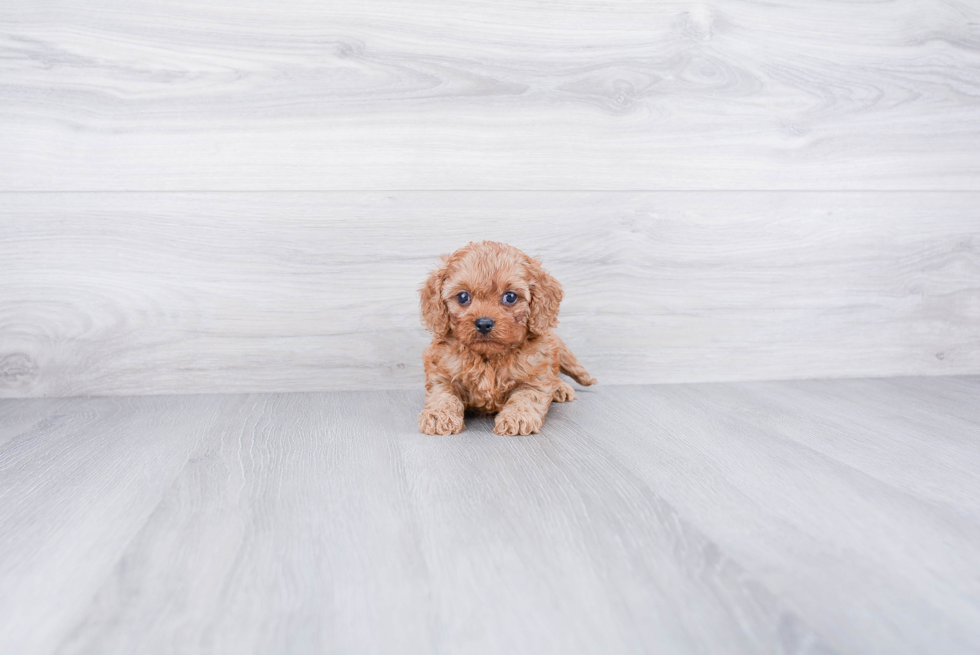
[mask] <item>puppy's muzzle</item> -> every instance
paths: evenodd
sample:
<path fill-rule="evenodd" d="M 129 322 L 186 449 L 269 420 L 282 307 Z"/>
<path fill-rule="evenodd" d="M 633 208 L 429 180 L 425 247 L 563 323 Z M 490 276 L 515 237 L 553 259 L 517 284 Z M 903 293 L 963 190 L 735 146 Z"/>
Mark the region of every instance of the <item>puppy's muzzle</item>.
<path fill-rule="evenodd" d="M 489 334 L 495 325 L 495 321 L 493 319 L 482 317 L 475 320 L 474 324 L 478 332 L 479 332 L 483 335 Z"/>

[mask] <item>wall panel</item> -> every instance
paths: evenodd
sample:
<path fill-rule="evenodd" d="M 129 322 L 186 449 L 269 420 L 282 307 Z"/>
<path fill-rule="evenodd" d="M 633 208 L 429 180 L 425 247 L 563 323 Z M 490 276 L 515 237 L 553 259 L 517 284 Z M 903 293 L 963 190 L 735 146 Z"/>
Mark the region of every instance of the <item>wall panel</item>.
<path fill-rule="evenodd" d="M 0 396 L 299 390 L 414 387 L 422 384 L 420 354 L 428 339 L 418 320 L 416 289 L 439 256 L 471 240 L 485 238 L 509 242 L 540 257 L 566 288 L 559 332 L 601 383 L 631 383 L 843 376 L 925 375 L 980 372 L 980 193 L 820 192 L 370 192 L 290 193 L 26 193 L 5 195 L 0 214 Z"/>
<path fill-rule="evenodd" d="M 96 0 L 84 3 L 8 0 L 0 8 L 0 190 L 180 190 L 597 189 L 867 189 L 980 190 L 980 9 L 976 2 L 895 0 L 863 2 L 712 0 L 708 2 L 595 0 L 544 1 L 258 0 L 239 2 Z"/>

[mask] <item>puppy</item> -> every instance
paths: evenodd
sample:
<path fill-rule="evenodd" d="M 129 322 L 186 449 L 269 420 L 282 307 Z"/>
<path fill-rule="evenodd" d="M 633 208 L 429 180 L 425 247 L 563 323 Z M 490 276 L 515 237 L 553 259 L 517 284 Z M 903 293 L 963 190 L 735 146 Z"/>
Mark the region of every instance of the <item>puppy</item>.
<path fill-rule="evenodd" d="M 421 433 L 445 435 L 459 433 L 464 427 L 464 409 L 484 414 L 496 414 L 494 432 L 503 435 L 526 435 L 539 432 L 551 403 L 575 400 L 574 388 L 558 377 L 560 371 L 586 386 L 596 383 L 552 329 L 556 324 L 562 293 L 560 283 L 542 269 L 540 262 L 508 244 L 486 241 L 469 244 L 443 259 L 442 265 L 431 273 L 420 291 L 422 321 L 434 337 L 423 355 L 426 378 L 426 404 L 418 419 Z"/>

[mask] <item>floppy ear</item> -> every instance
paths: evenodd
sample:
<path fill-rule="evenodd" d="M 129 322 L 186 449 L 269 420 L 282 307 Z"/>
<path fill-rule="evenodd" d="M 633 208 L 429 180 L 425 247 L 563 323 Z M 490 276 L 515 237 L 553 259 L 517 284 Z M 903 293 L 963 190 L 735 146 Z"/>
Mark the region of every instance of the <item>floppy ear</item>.
<path fill-rule="evenodd" d="M 441 265 L 430 273 L 426 281 L 420 289 L 421 311 L 421 319 L 426 328 L 436 336 L 442 336 L 448 334 L 450 330 L 449 314 L 441 295 L 447 272 L 447 263 L 448 257 L 443 256 Z"/>
<path fill-rule="evenodd" d="M 544 334 L 551 328 L 556 327 L 558 322 L 557 318 L 563 294 L 560 283 L 543 269 L 539 261 L 535 259 L 530 259 L 529 268 L 532 278 L 530 289 L 531 294 L 528 325 L 529 331 L 536 334 Z"/>

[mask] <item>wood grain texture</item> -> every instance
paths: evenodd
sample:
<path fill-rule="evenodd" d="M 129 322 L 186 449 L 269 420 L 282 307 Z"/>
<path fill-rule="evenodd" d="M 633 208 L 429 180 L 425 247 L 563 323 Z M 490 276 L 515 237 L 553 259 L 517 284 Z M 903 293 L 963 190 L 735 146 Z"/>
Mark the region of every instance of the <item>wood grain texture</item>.
<path fill-rule="evenodd" d="M 980 528 L 975 507 L 980 500 L 980 479 L 975 475 L 979 447 L 977 379 L 971 381 L 975 399 L 960 407 L 971 419 L 950 422 L 920 390 L 944 388 L 945 378 L 918 382 L 901 394 L 887 381 L 847 380 L 650 387 L 635 394 L 626 391 L 620 412 L 604 416 L 603 432 L 616 436 L 603 441 L 614 458 L 629 458 L 638 477 L 657 489 L 671 505 L 685 507 L 684 515 L 737 561 L 759 575 L 759 581 L 808 621 L 815 631 L 844 652 L 975 652 L 980 642 L 977 584 L 980 574 Z M 869 626 L 870 617 L 887 618 L 885 625 Z M 648 418 L 645 429 L 635 427 Z"/>
<path fill-rule="evenodd" d="M 980 483 L 974 473 L 980 457 L 980 377 L 703 384 L 589 388 L 573 404 L 553 406 L 541 436 L 510 438 L 493 436 L 491 419 L 470 418 L 463 435 L 431 438 L 415 432 L 422 393 L 398 391 L 115 399 L 3 400 L 0 421 L 13 414 L 58 417 L 44 428 L 28 428 L 0 450 L 0 588 L 16 590 L 0 601 L 0 651 L 37 653 L 420 652 L 515 653 L 974 653 L 980 646 L 980 611 L 975 592 L 980 566 Z"/>
<path fill-rule="evenodd" d="M 566 287 L 559 332 L 588 369 L 604 383 L 980 373 L 980 193 L 544 193 L 350 193 L 12 194 L 0 211 L 0 396 L 421 388 L 421 354 L 428 339 L 418 320 L 417 287 L 441 254 L 480 238 L 501 239 L 539 256 Z"/>
<path fill-rule="evenodd" d="M 202 435 L 220 433 L 228 397 L 186 397 L 166 399 L 161 397 L 82 399 L 39 399 L 0 403 L 0 590 L 0 651 L 7 653 L 51 653 L 79 617 L 180 472 Z"/>
<path fill-rule="evenodd" d="M 235 2 L 97 0 L 80 5 L 49 0 L 7 0 L 0 9 L 0 153 L 0 190 L 693 189 L 980 189 L 980 9 L 975 2 L 952 0 L 828 3 L 738 0 L 641 2 L 604 0 L 470 2 L 373 0 L 325 3 L 291 0 Z"/>

